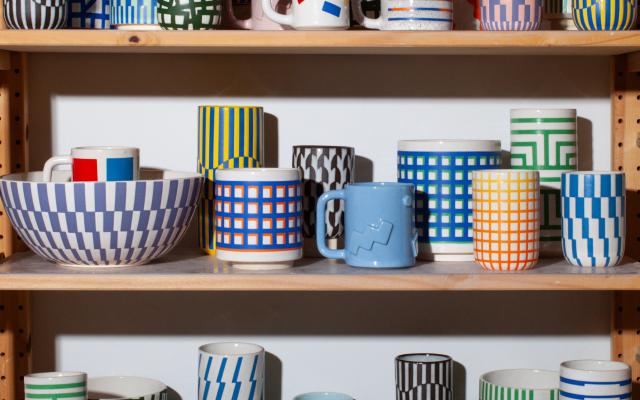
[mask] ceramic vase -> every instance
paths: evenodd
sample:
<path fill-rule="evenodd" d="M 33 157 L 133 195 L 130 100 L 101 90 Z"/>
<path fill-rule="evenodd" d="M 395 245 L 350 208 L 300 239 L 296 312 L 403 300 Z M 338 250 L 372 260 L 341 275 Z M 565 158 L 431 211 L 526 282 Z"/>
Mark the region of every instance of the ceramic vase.
<path fill-rule="evenodd" d="M 565 258 L 573 265 L 588 267 L 606 267 L 613 266 L 619 263 L 624 255 L 626 231 L 625 208 L 625 176 L 623 172 L 587 172 L 564 173 L 562 177 L 562 247 Z"/>
<path fill-rule="evenodd" d="M 539 400 L 557 400 L 559 389 L 559 376 L 558 372 L 532 369 L 509 369 L 503 370 L 493 371 L 483 374 L 480 379 L 479 400 L 503 400 L 508 399 Z"/>
<path fill-rule="evenodd" d="M 560 367 L 560 387 L 559 400 L 592 399 L 623 400 L 630 400 L 632 388 L 631 379 L 631 368 L 624 362 L 591 360 L 564 361 Z"/>
<path fill-rule="evenodd" d="M 578 29 L 584 31 L 612 31 L 629 30 L 634 28 L 637 14 L 637 0 L 573 0 L 573 19 Z"/>
<path fill-rule="evenodd" d="M 91 29 L 110 29 L 110 0 L 68 0 L 68 28 Z"/>
<path fill-rule="evenodd" d="M 515 170 L 486 170 L 473 172 L 473 228 L 475 261 L 487 270 L 506 271 L 526 270 L 532 268 L 537 263 L 539 254 L 539 175 L 537 171 Z"/>
<path fill-rule="evenodd" d="M 562 257 L 561 243 L 561 224 L 560 189 L 562 173 L 575 171 L 577 167 L 576 109 L 513 109 L 510 114 L 511 138 L 511 168 L 522 170 L 537 170 L 540 175 L 541 217 L 540 228 L 540 256 Z"/>
<path fill-rule="evenodd" d="M 8 28 L 13 29 L 55 29 L 62 28 L 66 25 L 68 12 L 66 0 L 3 0 L 3 12 L 4 20 Z"/>
<path fill-rule="evenodd" d="M 542 0 L 481 0 L 481 21 L 483 29 L 489 31 L 527 31 L 538 30 L 541 24 L 542 8 Z"/>
<path fill-rule="evenodd" d="M 158 23 L 157 16 L 158 0 L 111 0 L 110 21 L 112 26 L 120 30 L 157 30 L 161 29 Z"/>
<path fill-rule="evenodd" d="M 441 354 L 419 353 L 415 354 L 404 354 L 396 357 L 395 363 L 396 383 L 396 400 L 412 400 L 416 399 L 443 400 L 453 400 L 453 361 L 450 356 Z"/>
<path fill-rule="evenodd" d="M 499 141 L 485 140 L 407 140 L 398 142 L 398 182 L 412 183 L 416 188 L 416 207 L 415 218 L 419 241 L 419 258 L 438 261 L 473 261 L 472 211 L 471 207 L 472 193 L 471 177 L 472 171 L 499 168 L 501 163 L 501 150 Z"/>
<path fill-rule="evenodd" d="M 158 0 L 158 21 L 161 27 L 166 30 L 205 30 L 212 29 L 219 25 L 221 21 L 221 0 Z"/>

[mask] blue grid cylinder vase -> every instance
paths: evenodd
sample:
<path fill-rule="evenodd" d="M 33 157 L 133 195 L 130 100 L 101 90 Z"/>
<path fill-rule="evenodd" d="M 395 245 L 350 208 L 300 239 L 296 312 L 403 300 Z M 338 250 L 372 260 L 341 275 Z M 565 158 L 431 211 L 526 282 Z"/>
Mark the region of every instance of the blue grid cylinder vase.
<path fill-rule="evenodd" d="M 415 219 L 419 243 L 419 258 L 438 261 L 473 261 L 473 254 L 471 174 L 473 170 L 495 169 L 501 166 L 501 141 L 487 140 L 404 140 L 398 142 L 398 182 L 413 183 L 416 189 Z"/>

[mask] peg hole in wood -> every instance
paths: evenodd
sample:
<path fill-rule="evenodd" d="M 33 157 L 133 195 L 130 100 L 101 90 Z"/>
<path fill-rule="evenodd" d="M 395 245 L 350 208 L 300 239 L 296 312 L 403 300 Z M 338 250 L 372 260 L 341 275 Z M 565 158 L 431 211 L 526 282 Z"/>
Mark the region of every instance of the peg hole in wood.
<path fill-rule="evenodd" d="M 620 358 L 622 358 L 623 354 L 622 356 L 622 353 L 618 353 L 617 357 Z"/>
<path fill-rule="evenodd" d="M 20 119 L 20 116 L 16 116 L 15 119 L 15 121 L 20 121 L 21 117 Z"/>
<path fill-rule="evenodd" d="M 617 309 L 618 312 L 622 312 L 623 311 L 623 307 L 622 306 L 618 306 Z"/>
<path fill-rule="evenodd" d="M 617 170 L 618 168 L 618 171 L 622 171 L 623 169 L 623 167 L 622 166 L 618 166 Z"/>
<path fill-rule="evenodd" d="M 622 147 L 623 145 L 623 143 L 622 142 L 618 142 L 618 147 Z"/>
<path fill-rule="evenodd" d="M 16 169 L 17 167 L 18 169 L 21 168 L 21 164 L 19 163 L 17 163 L 16 165 Z M 640 166 L 639 169 L 637 170 L 640 170 Z"/>
<path fill-rule="evenodd" d="M 20 92 L 15 92 L 14 95 L 16 97 L 20 97 Z"/>
<path fill-rule="evenodd" d="M 618 124 L 620 124 L 624 121 L 622 120 L 624 119 L 620 118 L 617 120 Z"/>
<path fill-rule="evenodd" d="M 21 140 L 19 139 L 16 140 L 16 145 L 20 145 L 21 144 Z"/>
<path fill-rule="evenodd" d="M 24 309 L 23 305 L 18 305 L 18 310 L 22 311 Z"/>

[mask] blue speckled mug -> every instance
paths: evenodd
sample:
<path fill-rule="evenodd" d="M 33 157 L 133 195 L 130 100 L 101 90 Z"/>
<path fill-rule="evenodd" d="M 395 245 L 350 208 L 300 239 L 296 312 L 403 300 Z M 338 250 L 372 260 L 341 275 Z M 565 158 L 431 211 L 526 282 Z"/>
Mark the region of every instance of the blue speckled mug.
<path fill-rule="evenodd" d="M 320 197 L 317 204 L 316 235 L 317 245 L 321 254 L 328 258 L 345 260 L 347 264 L 356 267 L 389 268 L 409 267 L 414 265 L 417 254 L 417 232 L 414 222 L 414 207 L 415 191 L 413 183 L 371 182 L 369 183 L 357 183 L 349 185 L 344 189 L 327 192 Z M 326 228 L 324 218 L 326 205 L 329 200 L 343 200 L 345 204 L 345 249 L 330 250 L 325 243 Z"/>

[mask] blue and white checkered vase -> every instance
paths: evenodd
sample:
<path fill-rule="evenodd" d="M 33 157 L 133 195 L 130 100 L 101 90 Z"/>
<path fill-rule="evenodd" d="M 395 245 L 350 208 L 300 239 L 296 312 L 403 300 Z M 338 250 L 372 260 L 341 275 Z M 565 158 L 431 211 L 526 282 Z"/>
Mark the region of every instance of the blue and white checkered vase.
<path fill-rule="evenodd" d="M 624 255 L 625 243 L 625 175 L 621 172 L 572 172 L 563 174 L 561 184 L 562 210 L 562 245 L 564 256 L 572 265 L 589 267 L 607 267 L 617 265 Z"/>
<path fill-rule="evenodd" d="M 140 265 L 162 256 L 174 247 L 186 230 L 194 214 L 202 184 L 202 177 L 197 174 L 164 172 L 166 179 L 133 181 L 95 182 L 41 182 L 41 173 L 7 175 L 0 180 L 0 195 L 12 224 L 21 238 L 35 253 L 52 262 L 65 265 Z"/>
<path fill-rule="evenodd" d="M 110 0 L 68 0 L 69 13 L 68 14 L 68 28 L 93 29 L 110 29 Z"/>

